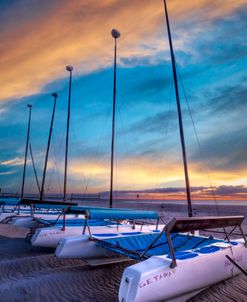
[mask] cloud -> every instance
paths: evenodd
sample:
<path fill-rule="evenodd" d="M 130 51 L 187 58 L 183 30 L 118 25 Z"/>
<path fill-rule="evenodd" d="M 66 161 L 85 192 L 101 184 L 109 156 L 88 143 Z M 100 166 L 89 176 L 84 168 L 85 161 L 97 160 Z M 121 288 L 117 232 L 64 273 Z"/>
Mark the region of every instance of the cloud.
<path fill-rule="evenodd" d="M 200 142 L 203 150 L 202 153 L 194 149 L 194 152 L 192 156 L 194 163 L 202 164 L 206 166 L 212 167 L 215 171 L 221 171 L 223 176 L 225 171 L 231 172 L 235 174 L 242 174 L 245 170 L 245 165 L 243 164 L 246 160 L 246 153 L 245 151 L 247 147 L 245 131 L 246 128 L 242 128 L 237 130 L 225 133 L 219 133 L 206 139 Z"/>
<path fill-rule="evenodd" d="M 239 85 L 233 85 L 227 86 L 222 87 L 215 91 L 216 95 L 211 98 L 208 103 L 208 107 L 209 106 L 211 111 L 215 111 L 218 114 L 226 114 L 224 113 L 229 112 L 231 113 L 236 112 L 242 114 L 244 110 L 245 111 L 247 110 L 245 105 L 247 92 L 247 85 L 245 84 L 246 78 L 242 78 L 238 84 Z"/>
<path fill-rule="evenodd" d="M 160 40 L 160 35 L 164 36 L 164 17 L 162 1 L 151 2 L 147 0 L 141 1 L 120 1 L 115 0 L 95 1 L 64 0 L 58 1 L 36 1 L 25 0 L 10 2 L 9 6 L 4 5 L 1 17 L 1 69 L 5 76 L 1 78 L 1 92 L 0 99 L 4 100 L 15 97 L 20 97 L 39 92 L 52 79 L 63 78 L 67 76 L 63 66 L 69 63 L 75 65 L 75 74 L 82 74 L 103 68 L 112 64 L 112 39 L 110 35 L 111 28 L 115 26 L 121 30 L 122 34 L 120 42 L 120 56 L 129 60 L 140 56 L 144 58 L 148 56 L 154 57 L 154 50 L 146 45 L 154 45 L 155 51 L 159 53 L 167 43 Z M 190 16 L 210 20 L 229 14 L 245 4 L 245 0 L 238 0 L 231 2 L 220 0 L 214 2 L 206 0 L 192 0 L 183 4 L 178 0 L 169 3 L 172 21 L 179 25 Z M 184 42 L 179 42 L 176 37 L 178 49 Z"/>
<path fill-rule="evenodd" d="M 23 159 L 21 158 L 16 157 L 16 158 L 11 159 L 4 161 L 0 162 L 0 165 L 5 166 L 16 166 L 23 165 Z"/>
<path fill-rule="evenodd" d="M 240 194 L 247 194 L 247 187 L 242 185 L 236 186 L 227 186 L 223 185 L 218 187 L 217 187 L 215 191 L 216 194 L 219 195 L 223 196 L 227 195 Z"/>
<path fill-rule="evenodd" d="M 214 20 L 207 31 L 204 35 L 203 39 L 198 40 L 198 42 L 195 47 L 198 54 L 200 57 L 200 53 L 204 55 L 207 62 L 215 65 L 224 64 L 231 62 L 235 62 L 240 59 L 246 57 L 247 53 L 246 46 L 247 48 L 247 44 L 246 40 L 247 36 L 245 33 L 247 7 L 242 7 L 238 10 L 235 13 L 229 16 L 222 16 L 219 18 Z"/>
<path fill-rule="evenodd" d="M 201 110 L 204 112 L 205 126 L 204 124 L 206 134 L 200 140 L 200 135 L 199 137 L 202 148 L 202 153 L 198 148 L 194 148 L 191 157 L 194 163 L 213 166 L 213 169 L 224 172 L 229 171 L 236 173 L 238 170 L 240 174 L 245 170 L 245 165 L 242 164 L 246 161 L 246 156 L 245 151 L 247 147 L 246 136 L 246 131 L 247 123 L 246 118 L 247 110 L 245 105 L 246 99 L 247 88 L 244 82 L 244 78 L 242 78 L 239 83 L 235 85 L 221 86 L 216 89 L 210 98 L 205 101 L 204 106 L 205 110 Z"/>
<path fill-rule="evenodd" d="M 15 173 L 17 171 L 9 171 L 1 172 L 0 170 L 0 175 L 4 175 L 2 176 L 7 175 L 11 175 Z"/>
<path fill-rule="evenodd" d="M 186 194 L 185 187 L 166 187 L 164 188 L 157 188 L 141 190 L 120 190 L 114 191 L 115 196 L 119 198 L 126 199 L 126 198 L 133 199 L 143 199 L 156 200 L 154 199 L 182 200 L 186 199 Z M 202 199 L 215 200 L 215 198 L 220 199 L 231 199 L 231 200 L 235 199 L 239 200 L 247 198 L 247 186 L 228 186 L 224 185 L 224 186 L 213 187 L 209 187 L 201 186 L 191 187 L 192 200 L 200 200 Z M 109 191 L 99 193 L 104 196 L 109 195 Z"/>

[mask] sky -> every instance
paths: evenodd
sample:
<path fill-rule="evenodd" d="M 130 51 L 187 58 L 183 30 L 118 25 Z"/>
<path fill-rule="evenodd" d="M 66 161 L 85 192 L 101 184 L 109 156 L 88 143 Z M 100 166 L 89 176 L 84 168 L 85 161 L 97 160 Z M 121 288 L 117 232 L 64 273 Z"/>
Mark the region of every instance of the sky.
<path fill-rule="evenodd" d="M 45 193 L 63 193 L 65 139 L 68 99 L 69 73 L 65 70 L 65 65 L 73 65 L 68 171 L 68 193 L 93 193 L 109 191 L 113 79 L 113 59 L 114 43 L 110 29 L 115 28 L 122 32 L 117 44 L 117 90 L 114 180 L 114 190 L 131 195 L 149 196 L 156 192 L 157 198 L 185 199 L 183 166 L 173 81 L 163 4 L 163 0 L 103 0 L 99 1 L 79 0 L 0 0 L 0 65 L 1 69 L 0 86 L 0 186 L 4 192 L 20 192 L 28 118 L 27 104 L 33 104 L 30 139 L 39 180 L 41 181 L 53 103 L 52 92 L 59 93 L 55 115 L 45 188 Z M 167 0 L 177 67 L 190 179 L 193 199 L 211 199 L 212 188 L 219 199 L 247 199 L 247 143 L 246 68 L 247 36 L 246 32 L 247 0 L 186 0 Z M 38 193 L 29 153 L 25 186 L 25 193 Z"/>

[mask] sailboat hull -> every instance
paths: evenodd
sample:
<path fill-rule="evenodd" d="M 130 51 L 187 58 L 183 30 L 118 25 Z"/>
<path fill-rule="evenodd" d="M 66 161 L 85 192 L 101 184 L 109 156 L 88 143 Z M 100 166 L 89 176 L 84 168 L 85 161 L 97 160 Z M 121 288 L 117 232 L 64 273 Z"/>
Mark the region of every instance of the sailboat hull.
<path fill-rule="evenodd" d="M 237 244 L 227 248 L 221 248 L 217 251 L 202 254 L 198 252 L 196 257 L 181 260 L 177 260 L 177 266 L 173 269 L 170 268 L 171 260 L 166 256 L 154 256 L 142 262 L 133 265 L 125 269 L 121 281 L 119 292 L 119 301 L 130 302 L 134 302 L 169 301 L 185 301 L 188 297 L 205 288 L 240 273 L 240 272 L 226 257 L 227 254 L 240 265 L 245 268 L 247 267 L 247 251 L 243 241 L 239 240 Z"/>
<path fill-rule="evenodd" d="M 60 240 L 58 244 L 55 252 L 55 256 L 59 258 L 81 258 L 85 260 L 86 259 L 93 259 L 98 258 L 96 259 L 112 256 L 113 253 L 108 252 L 106 249 L 102 248 L 96 246 L 95 242 L 89 239 L 89 235 L 83 235 L 79 236 L 70 238 L 64 238 Z"/>
<path fill-rule="evenodd" d="M 66 227 L 64 231 L 61 226 L 56 226 L 52 227 L 48 227 L 40 228 L 36 229 L 31 239 L 31 243 L 33 246 L 46 247 L 50 247 L 55 248 L 60 240 L 65 237 L 70 237 L 78 235 L 82 233 L 82 226 L 80 226 Z"/>
<path fill-rule="evenodd" d="M 31 239 L 31 243 L 33 246 L 48 247 L 56 248 L 57 245 L 60 240 L 64 238 L 69 238 L 81 235 L 82 237 L 82 233 L 83 227 L 81 226 L 66 226 L 65 230 L 62 229 L 62 227 L 54 226 L 55 227 L 50 227 L 38 228 L 35 232 Z M 116 233 L 118 228 L 115 226 L 107 225 L 109 226 L 94 226 L 90 227 L 91 232 L 96 233 Z M 88 234 L 88 229 L 86 229 L 86 234 Z"/>
<path fill-rule="evenodd" d="M 75 237 L 62 239 L 58 244 L 55 253 L 56 256 L 60 258 L 81 258 L 85 260 L 95 258 L 95 259 L 107 257 L 119 257 L 118 254 L 108 251 L 104 248 L 97 246 L 95 241 L 91 240 L 90 239 L 89 235 L 83 235 Z M 102 230 L 102 235 L 97 237 L 97 230 L 91 230 L 92 236 L 99 239 L 118 238 L 126 237 L 136 235 L 137 231 L 139 236 L 140 234 L 158 232 L 149 226 L 137 226 L 134 230 L 131 225 L 124 225 L 118 228 L 111 226 L 110 228 Z M 158 230 L 162 230 L 164 227 L 164 225 L 160 225 Z M 106 236 L 101 236 L 104 234 Z M 113 236 L 111 235 L 116 234 Z"/>

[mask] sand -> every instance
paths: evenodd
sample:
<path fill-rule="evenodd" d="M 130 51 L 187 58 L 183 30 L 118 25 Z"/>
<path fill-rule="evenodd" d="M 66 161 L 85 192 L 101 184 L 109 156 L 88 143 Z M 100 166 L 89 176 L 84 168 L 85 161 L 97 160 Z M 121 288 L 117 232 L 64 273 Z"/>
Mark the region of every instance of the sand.
<path fill-rule="evenodd" d="M 123 269 L 134 262 L 129 262 L 92 268 L 88 266 L 81 260 L 63 260 L 53 257 L 53 249 L 32 247 L 25 241 L 25 237 L 28 230 L 24 228 L 18 228 L 11 225 L 0 225 L 0 301 L 4 302 L 21 301 L 99 301 L 118 301 L 118 290 Z M 241 274 L 233 278 L 220 283 L 209 288 L 192 299 L 193 302 L 205 301 L 247 301 L 247 277 Z M 151 206 L 162 213 L 165 221 L 169 221 L 170 218 L 176 216 L 184 216 L 186 206 L 167 203 L 163 205 L 159 203 Z M 247 216 L 247 208 L 244 206 L 230 206 L 221 206 L 220 213 L 222 215 L 228 214 L 235 215 L 241 214 Z M 215 215 L 215 208 L 207 205 L 196 205 L 196 210 L 199 215 Z M 144 203 L 139 204 L 139 208 L 150 208 L 150 204 Z M 121 207 L 130 206 L 129 203 L 121 204 Z M 247 232 L 246 218 L 244 227 Z M 136 206 L 135 202 L 132 207 Z"/>

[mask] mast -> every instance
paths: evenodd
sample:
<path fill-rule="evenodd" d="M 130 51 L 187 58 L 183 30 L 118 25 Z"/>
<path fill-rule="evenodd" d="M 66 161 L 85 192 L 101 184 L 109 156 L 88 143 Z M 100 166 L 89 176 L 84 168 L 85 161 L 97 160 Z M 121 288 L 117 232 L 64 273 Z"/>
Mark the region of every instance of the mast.
<path fill-rule="evenodd" d="M 186 153 L 186 147 L 185 145 L 184 134 L 182 116 L 181 110 L 180 99 L 177 74 L 175 57 L 173 47 L 171 33 L 169 21 L 168 12 L 166 1 L 167 0 L 164 0 L 164 4 L 166 21 L 167 27 L 171 58 L 172 64 L 173 76 L 175 88 L 176 99 L 178 115 L 179 125 L 180 137 L 182 149 L 183 161 L 185 178 L 188 207 L 188 216 L 191 217 L 193 216 L 192 213 L 191 195 L 189 177 L 188 171 L 188 167 Z"/>
<path fill-rule="evenodd" d="M 27 154 L 28 150 L 29 139 L 30 129 L 31 119 L 32 105 L 27 104 L 29 105 L 26 106 L 29 108 L 29 116 L 28 125 L 26 141 L 25 154 L 24 162 L 23 173 L 22 181 L 21 194 L 21 198 L 23 198 L 24 194 L 25 177 L 26 171 Z"/>
<path fill-rule="evenodd" d="M 56 103 L 58 95 L 57 93 L 52 93 L 51 96 L 54 97 L 54 103 L 52 115 L 50 127 L 48 139 L 47 148 L 46 153 L 44 166 L 43 173 L 41 188 L 40 193 L 40 201 L 42 201 L 44 197 L 44 191 L 45 181 L 47 166 L 48 159 L 50 146 L 51 137 L 52 133 L 54 118 L 56 106 Z"/>
<path fill-rule="evenodd" d="M 67 121 L 66 138 L 65 157 L 65 162 L 64 181 L 64 185 L 63 200 L 66 201 L 67 199 L 67 171 L 68 157 L 68 153 L 69 135 L 70 117 L 70 112 L 71 96 L 71 92 L 72 76 L 73 66 L 69 65 L 65 67 L 67 68 L 66 69 L 70 74 L 69 87 L 68 102 L 68 106 Z"/>
<path fill-rule="evenodd" d="M 114 158 L 114 153 L 115 133 L 115 122 L 116 94 L 116 70 L 117 50 L 117 38 L 121 37 L 120 36 L 120 32 L 118 30 L 114 29 L 112 29 L 111 34 L 114 39 L 115 44 L 114 51 L 114 70 L 113 89 L 113 102 L 112 121 L 112 130 L 111 149 L 111 165 L 110 184 L 110 194 L 109 207 L 112 208 L 113 202 L 113 178 Z"/>

